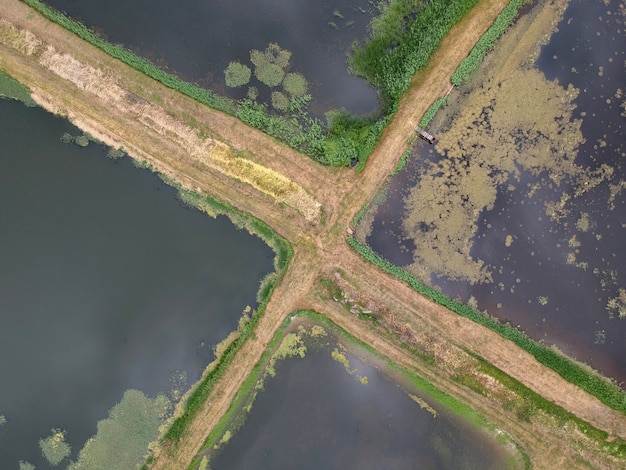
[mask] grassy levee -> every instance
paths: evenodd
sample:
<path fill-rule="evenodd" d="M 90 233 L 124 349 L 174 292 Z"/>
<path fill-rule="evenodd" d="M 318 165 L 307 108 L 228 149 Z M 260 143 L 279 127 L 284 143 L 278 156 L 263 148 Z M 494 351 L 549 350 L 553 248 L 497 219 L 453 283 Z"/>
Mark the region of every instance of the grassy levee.
<path fill-rule="evenodd" d="M 372 34 L 362 46 L 355 42 L 350 67 L 354 73 L 363 77 L 381 91 L 383 109 L 379 115 L 365 118 L 352 116 L 340 110 L 327 113 L 328 125 L 309 116 L 306 110 L 311 97 L 307 95 L 291 99 L 287 112 L 283 116 L 270 113 L 267 106 L 247 99 L 236 102 L 181 79 L 161 69 L 149 61 L 121 46 L 107 42 L 83 24 L 46 5 L 39 0 L 20 0 L 51 20 L 107 53 L 165 85 L 217 110 L 230 114 L 299 150 L 322 164 L 334 166 L 346 166 L 355 158 L 361 170 L 381 137 L 383 131 L 397 110 L 399 101 L 409 87 L 411 79 L 417 71 L 424 68 L 440 43 L 454 25 L 476 4 L 478 0 L 432 0 L 428 2 L 417 2 L 413 0 L 392 0 L 372 22 Z"/>
<path fill-rule="evenodd" d="M 507 29 L 517 17 L 519 10 L 522 6 L 531 2 L 533 0 L 511 0 L 496 19 L 492 25 L 479 40 L 466 58 L 461 63 L 451 78 L 451 82 L 456 86 L 464 82 L 476 69 L 482 62 L 485 56 L 492 48 L 497 40 Z"/>
<path fill-rule="evenodd" d="M 626 393 L 612 381 L 593 372 L 553 349 L 544 346 L 531 339 L 523 332 L 507 324 L 503 324 L 493 318 L 489 317 L 466 305 L 449 298 L 439 291 L 425 284 L 401 268 L 385 260 L 370 248 L 351 237 L 348 242 L 352 248 L 370 262 L 405 282 L 415 290 L 426 297 L 464 317 L 469 319 L 498 333 L 532 355 L 542 364 L 552 369 L 565 379 L 589 393 L 611 408 L 618 410 L 626 414 Z"/>
<path fill-rule="evenodd" d="M 333 333 L 335 335 L 364 350 L 373 357 L 381 361 L 392 371 L 401 375 L 410 385 L 446 410 L 461 417 L 469 423 L 477 428 L 495 432 L 495 427 L 477 411 L 438 388 L 430 382 L 403 367 L 396 364 L 368 344 L 362 341 L 337 325 L 326 316 L 313 310 L 300 310 L 290 314 L 282 323 L 244 383 L 237 393 L 229 409 L 207 437 L 200 450 L 189 466 L 187 470 L 196 470 L 202 458 L 202 454 L 218 445 L 221 438 L 231 425 L 235 416 L 240 412 L 248 397 L 262 376 L 264 369 L 277 346 L 283 338 L 285 331 L 294 318 L 305 318 Z M 530 459 L 523 449 L 509 436 L 505 434 L 505 441 L 515 446 L 519 456 L 519 460 L 525 469 L 531 469 Z"/>
<path fill-rule="evenodd" d="M 274 262 L 275 272 L 265 278 L 260 287 L 257 296 L 259 304 L 249 320 L 240 324 L 238 331 L 238 337 L 227 346 L 193 390 L 186 398 L 184 413 L 174 421 L 163 437 L 164 441 L 169 441 L 175 446 L 213 389 L 216 381 L 224 374 L 236 353 L 247 340 L 254 334 L 254 330 L 264 312 L 275 287 L 282 279 L 293 254 L 291 245 L 263 222 L 209 196 L 202 196 L 187 190 L 180 190 L 181 199 L 186 203 L 192 205 L 214 217 L 221 214 L 227 215 L 235 225 L 261 237 L 276 253 Z"/>

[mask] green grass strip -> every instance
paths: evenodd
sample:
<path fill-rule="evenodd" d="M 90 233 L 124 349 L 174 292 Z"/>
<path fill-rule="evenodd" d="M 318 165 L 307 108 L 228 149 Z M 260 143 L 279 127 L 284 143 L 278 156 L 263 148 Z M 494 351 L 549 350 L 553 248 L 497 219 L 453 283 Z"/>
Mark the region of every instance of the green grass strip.
<path fill-rule="evenodd" d="M 480 39 L 467 57 L 463 60 L 458 68 L 451 77 L 451 81 L 455 86 L 459 85 L 469 78 L 469 77 L 482 62 L 485 56 L 492 48 L 499 37 L 504 33 L 517 17 L 520 8 L 532 0 L 512 0 L 503 10 L 491 26 Z"/>
<path fill-rule="evenodd" d="M 6 98 L 18 100 L 25 104 L 26 106 L 33 107 L 37 106 L 37 104 L 32 98 L 30 89 L 0 70 L 0 98 Z"/>
<path fill-rule="evenodd" d="M 596 397 L 609 407 L 626 413 L 626 393 L 610 380 L 593 373 L 565 356 L 552 349 L 539 344 L 517 329 L 486 316 L 469 306 L 453 300 L 414 277 L 406 271 L 382 258 L 369 247 L 350 237 L 348 242 L 352 248 L 370 262 L 405 282 L 415 290 L 425 296 L 462 316 L 467 318 L 496 332 L 505 338 L 510 340 L 533 356 L 542 364 L 552 369 L 568 381 Z"/>

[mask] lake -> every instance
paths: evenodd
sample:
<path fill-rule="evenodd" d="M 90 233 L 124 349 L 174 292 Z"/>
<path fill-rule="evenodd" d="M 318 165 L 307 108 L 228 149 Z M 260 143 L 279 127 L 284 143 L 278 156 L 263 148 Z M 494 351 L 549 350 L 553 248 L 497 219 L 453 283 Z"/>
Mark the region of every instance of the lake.
<path fill-rule="evenodd" d="M 437 146 L 416 142 L 409 165 L 389 183 L 386 200 L 369 215 L 369 227 L 362 227 L 362 238 L 379 254 L 453 297 L 521 328 L 535 339 L 552 345 L 622 383 L 626 378 L 626 249 L 623 243 L 626 217 L 624 103 L 624 11 L 614 2 L 572 0 L 559 18 L 556 32 L 538 33 L 526 56 L 516 57 L 516 44 L 523 44 L 521 34 L 501 42 L 471 82 L 452 93 L 450 101 L 428 128 L 440 139 Z M 524 28 L 539 24 L 537 9 L 526 10 Z M 514 59 L 522 64 L 513 68 Z"/>
<path fill-rule="evenodd" d="M 107 411 L 122 399 L 126 389 L 138 389 L 150 398 L 162 392 L 173 399 L 195 382 L 214 357 L 212 347 L 234 330 L 246 305 L 256 306 L 256 294 L 261 278 L 273 270 L 273 251 L 260 239 L 238 229 L 224 216 L 213 219 L 179 202 L 176 190 L 163 183 L 154 173 L 136 168 L 128 157 L 116 160 L 107 157 L 108 148 L 92 142 L 87 148 L 60 142 L 65 133 L 80 137 L 79 129 L 39 108 L 28 108 L 16 101 L 0 100 L 0 353 L 0 416 L 0 467 L 17 469 L 20 459 L 43 469 L 50 468 L 37 443 L 51 435 L 51 428 L 66 431 L 65 440 L 71 447 L 73 460 L 88 438 L 96 433 L 96 422 L 107 417 Z M 64 469 L 70 458 L 60 464 Z"/>
<path fill-rule="evenodd" d="M 291 61 L 286 71 L 303 75 L 309 84 L 308 91 L 313 98 L 309 108 L 314 115 L 321 116 L 328 110 L 343 108 L 356 115 L 368 115 L 378 111 L 378 93 L 362 79 L 349 74 L 346 59 L 354 41 L 366 38 L 368 24 L 378 10 L 367 0 L 327 0 L 323 2 L 304 0 L 193 0 L 185 2 L 184 6 L 164 0 L 147 0 L 95 2 L 79 2 L 71 0 L 45 0 L 47 4 L 81 21 L 112 43 L 120 44 L 184 79 L 200 85 L 222 95 L 237 99 L 252 95 L 260 102 L 270 103 L 270 92 L 281 88 L 270 88 L 257 79 L 254 72 L 248 85 L 233 88 L 226 85 L 224 72 L 231 61 L 237 61 L 254 71 L 250 58 L 251 50 L 264 51 L 272 42 L 291 53 Z M 256 91 L 249 95 L 252 86 Z"/>
<path fill-rule="evenodd" d="M 228 439 L 222 438 L 221 449 L 211 455 L 210 468 L 214 470 L 239 468 L 252 469 L 343 469 L 347 468 L 370 469 L 456 469 L 460 468 L 493 469 L 507 468 L 507 459 L 512 456 L 486 431 L 473 426 L 441 405 L 393 375 L 385 364 L 359 347 L 339 337 L 333 331 L 302 319 L 295 319 L 286 332 L 284 342 L 295 336 L 300 338 L 292 352 L 269 366 L 275 374 L 266 375 L 242 427 L 232 434 L 227 430 Z M 279 358 L 283 346 L 277 348 Z M 240 415 L 232 421 L 242 420 Z"/>

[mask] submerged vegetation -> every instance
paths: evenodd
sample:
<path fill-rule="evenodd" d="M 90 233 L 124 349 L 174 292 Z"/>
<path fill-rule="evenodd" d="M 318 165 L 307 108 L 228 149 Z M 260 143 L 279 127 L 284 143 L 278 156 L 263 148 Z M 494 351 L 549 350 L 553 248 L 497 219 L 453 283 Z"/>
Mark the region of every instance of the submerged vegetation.
<path fill-rule="evenodd" d="M 69 445 L 65 440 L 65 431 L 58 429 L 52 429 L 51 435 L 40 440 L 39 445 L 43 455 L 51 466 L 56 466 L 63 460 L 70 455 L 71 449 Z"/>
<path fill-rule="evenodd" d="M 162 394 L 152 399 L 146 396 L 143 392 L 131 389 L 125 392 L 121 401 L 110 410 L 109 417 L 98 422 L 96 435 L 89 439 L 79 454 L 78 460 L 70 464 L 67 470 L 92 470 L 96 469 L 123 470 L 134 468 L 143 461 L 150 442 L 154 441 L 158 436 L 160 427 L 163 423 L 171 407 L 169 399 Z"/>

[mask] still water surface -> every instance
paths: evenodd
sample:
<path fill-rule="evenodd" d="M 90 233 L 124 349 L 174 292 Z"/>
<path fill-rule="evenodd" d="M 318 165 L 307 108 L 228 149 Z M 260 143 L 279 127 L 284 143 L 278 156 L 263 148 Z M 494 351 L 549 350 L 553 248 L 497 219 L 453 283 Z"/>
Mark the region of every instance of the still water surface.
<path fill-rule="evenodd" d="M 314 97 L 310 108 L 318 116 L 331 109 L 344 108 L 354 114 L 363 115 L 375 112 L 378 107 L 377 92 L 362 79 L 349 74 L 346 60 L 353 41 L 365 39 L 367 27 L 376 10 L 367 0 L 221 0 L 190 0 L 183 3 L 166 0 L 116 0 L 102 1 L 44 0 L 47 4 L 78 19 L 113 43 L 121 44 L 185 79 L 197 83 L 218 93 L 238 99 L 245 97 L 247 87 L 233 89 L 225 86 L 224 71 L 232 60 L 250 66 L 250 50 L 263 50 L 271 43 L 276 43 L 282 48 L 292 52 L 290 72 L 302 73 L 309 83 L 309 92 Z M 261 99 L 268 102 L 269 90 L 253 77 L 250 84 L 258 87 Z"/>
<path fill-rule="evenodd" d="M 335 337 L 330 335 L 321 341 L 305 337 L 306 355 L 279 361 L 276 365 L 276 377 L 266 379 L 263 390 L 259 393 L 243 426 L 211 461 L 210 465 L 213 470 L 236 469 L 272 470 L 279 469 L 394 469 L 507 469 L 507 454 L 494 438 L 468 424 L 425 397 L 427 403 L 432 406 L 430 413 L 410 398 L 409 393 L 420 394 L 410 388 L 404 388 L 367 360 L 364 351 L 350 346 L 348 351 L 344 350 Z M 333 352 L 343 355 L 344 364 L 333 358 Z"/>
<path fill-rule="evenodd" d="M 38 108 L 28 108 L 17 102 L 0 99 L 0 412 L 7 420 L 0 428 L 0 469 L 17 469 L 19 460 L 31 461 L 39 470 L 49 468 L 38 447 L 38 440 L 48 436 L 52 427 L 66 430 L 73 458 L 96 429 L 96 421 L 107 417 L 107 411 L 120 400 L 125 389 L 136 388 L 151 396 L 172 390 L 171 378 L 185 372 L 190 386 L 213 358 L 212 347 L 236 327 L 241 311 L 248 305 L 254 306 L 259 280 L 272 269 L 273 252 L 261 240 L 235 228 L 225 216 L 214 220 L 198 211 L 181 205 L 174 190 L 149 171 L 136 169 L 127 157 L 116 162 L 105 157 L 107 148 L 93 143 L 87 148 L 60 143 L 62 133 L 81 134 L 73 125 Z"/>

